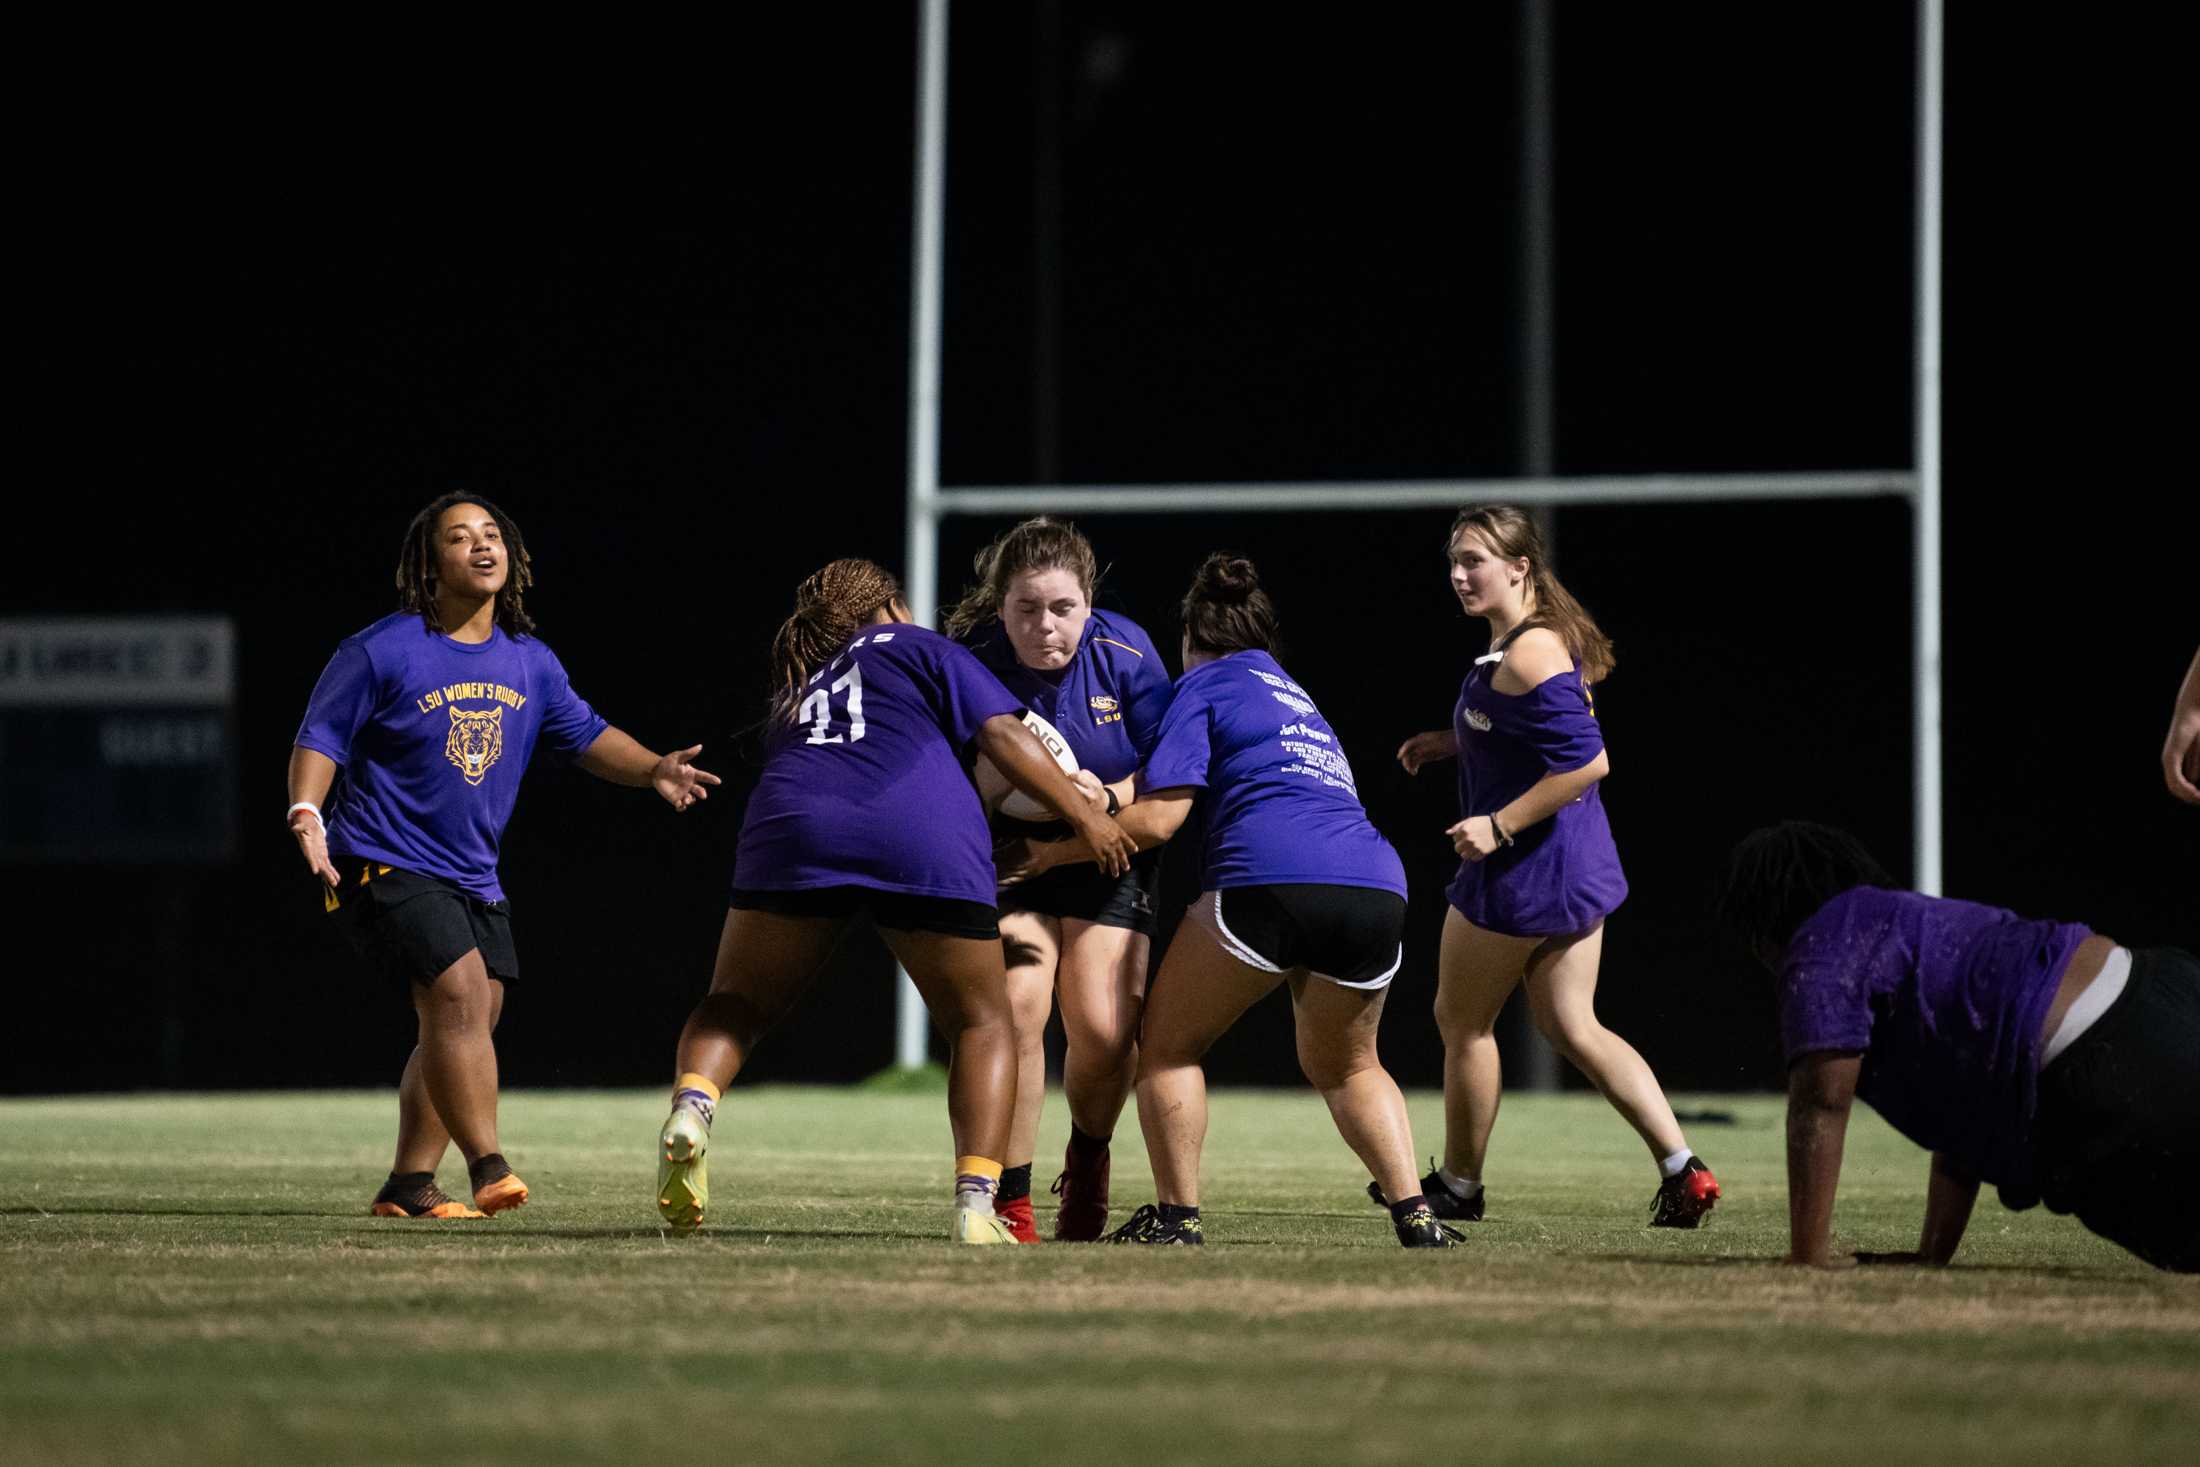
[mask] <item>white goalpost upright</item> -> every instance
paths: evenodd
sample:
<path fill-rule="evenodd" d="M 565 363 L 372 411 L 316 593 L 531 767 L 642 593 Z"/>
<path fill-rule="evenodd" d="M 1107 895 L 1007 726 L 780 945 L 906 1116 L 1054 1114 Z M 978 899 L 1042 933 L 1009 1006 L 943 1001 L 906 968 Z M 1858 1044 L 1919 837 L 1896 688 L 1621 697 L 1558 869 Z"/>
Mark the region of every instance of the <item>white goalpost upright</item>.
<path fill-rule="evenodd" d="M 1552 474 L 1548 199 L 1540 183 L 1549 161 L 1548 0 L 1529 0 L 1527 99 L 1532 113 L 1524 132 L 1531 215 L 1523 234 L 1526 313 L 1525 476 L 1481 479 L 940 487 L 938 468 L 948 0 L 920 0 L 909 396 L 905 586 L 912 611 L 930 625 L 938 599 L 939 526 L 948 516 L 1015 516 L 1042 513 L 1270 513 L 1315 510 L 1451 508 L 1477 500 L 1501 499 L 1538 507 L 1894 496 L 1909 500 L 1913 511 L 1913 859 L 1917 890 L 1938 895 L 1942 886 L 1940 465 L 1942 45 L 1944 0 L 1918 0 L 1914 248 L 1913 465 L 1909 470 L 1565 477 Z M 927 1011 L 904 973 L 897 983 L 897 1068 L 918 1069 L 926 1058 Z"/>

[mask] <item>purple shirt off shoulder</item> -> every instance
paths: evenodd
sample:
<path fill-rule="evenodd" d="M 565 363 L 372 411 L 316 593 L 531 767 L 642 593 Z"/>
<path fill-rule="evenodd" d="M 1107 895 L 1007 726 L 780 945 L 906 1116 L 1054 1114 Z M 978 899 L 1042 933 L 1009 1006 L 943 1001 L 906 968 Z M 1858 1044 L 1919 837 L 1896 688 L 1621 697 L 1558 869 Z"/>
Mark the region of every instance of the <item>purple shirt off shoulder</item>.
<path fill-rule="evenodd" d="M 937 632 L 908 623 L 865 628 L 810 679 L 793 725 L 774 729 L 761 779 L 745 810 L 732 884 L 747 890 L 793 890 L 849 885 L 993 905 L 997 888 L 987 824 L 970 773 L 977 731 L 992 716 L 1021 714 L 1024 706 L 965 648 Z"/>
<path fill-rule="evenodd" d="M 1403 868 L 1394 850 L 1367 819 L 1338 738 L 1305 691 L 1265 652 L 1250 649 L 1195 667 L 1181 678 L 1141 780 L 1141 790 L 1189 787 L 1201 790 L 1205 830 L 1200 889 L 1209 891 L 1256 885 L 1308 883 L 1371 887 L 1406 895 Z"/>
<path fill-rule="evenodd" d="M 1857 1093 L 1902 1134 L 1929 1150 L 1944 1152 L 1991 1184 L 2029 1189 L 2034 1177 L 2029 1134 L 2036 1105 L 2041 1030 L 2065 969 L 2089 930 L 2081 925 L 2028 919 L 1985 905 L 1876 888 L 1856 888 L 1834 897 L 1801 925 L 1790 942 L 1778 979 L 1780 1026 L 1787 1059 L 1817 1051 L 1862 1052 Z"/>
<path fill-rule="evenodd" d="M 1585 931 L 1623 903 L 1628 889 L 1597 786 L 1593 786 L 1550 818 L 1517 833 L 1514 842 L 1480 862 L 1463 862 L 1446 895 L 1452 906 L 1477 927 L 1511 935 L 1557 935 Z M 1479 661 L 1464 680 L 1453 720 L 1459 752 L 1457 775 L 1461 817 L 1493 814 L 1549 774 L 1571 772 L 1591 763 L 1604 748 L 1590 695 L 1576 669 L 1551 677 L 1523 694 L 1511 697 L 1492 688 L 1496 660 Z"/>
<path fill-rule="evenodd" d="M 336 761 L 344 775 L 324 814 L 331 854 L 374 861 L 451 882 L 485 902 L 503 900 L 497 869 L 500 842 L 538 738 L 563 757 L 579 756 L 609 725 L 573 692 L 561 662 L 540 639 L 509 636 L 497 628 L 483 644 L 461 643 L 430 629 L 417 613 L 395 613 L 341 643 L 315 687 L 295 743 Z"/>

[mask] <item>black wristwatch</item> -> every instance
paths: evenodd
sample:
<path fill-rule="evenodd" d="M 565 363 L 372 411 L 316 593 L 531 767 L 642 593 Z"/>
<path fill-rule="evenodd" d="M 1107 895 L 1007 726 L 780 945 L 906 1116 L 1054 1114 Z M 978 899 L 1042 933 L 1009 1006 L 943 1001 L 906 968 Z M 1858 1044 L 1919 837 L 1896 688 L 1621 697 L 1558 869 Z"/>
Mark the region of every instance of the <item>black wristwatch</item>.
<path fill-rule="evenodd" d="M 1119 798 L 1111 786 L 1103 786 L 1106 799 L 1106 813 L 1111 817 L 1118 815 L 1122 807 Z"/>

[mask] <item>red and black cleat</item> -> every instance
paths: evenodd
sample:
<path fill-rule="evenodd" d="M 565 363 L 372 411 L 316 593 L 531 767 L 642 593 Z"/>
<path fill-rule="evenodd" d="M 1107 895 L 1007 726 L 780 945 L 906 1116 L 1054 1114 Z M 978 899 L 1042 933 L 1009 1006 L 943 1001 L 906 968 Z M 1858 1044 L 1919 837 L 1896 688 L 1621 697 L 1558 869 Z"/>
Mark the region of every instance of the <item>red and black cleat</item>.
<path fill-rule="evenodd" d="M 1055 1242 L 1090 1242 L 1099 1240 L 1106 1231 L 1111 1167 L 1110 1151 L 1105 1147 L 1081 1157 L 1074 1145 L 1065 1153 L 1064 1170 L 1053 1182 L 1051 1191 L 1062 1199 L 1055 1217 Z"/>
<path fill-rule="evenodd" d="M 1005 1202 L 996 1200 L 995 1215 L 1004 1225 L 1019 1244 L 1039 1244 L 1042 1240 L 1036 1229 L 1031 1200 L 1027 1195 Z"/>
<path fill-rule="evenodd" d="M 1714 1175 L 1699 1158 L 1691 1156 L 1682 1171 L 1662 1181 L 1654 1199 L 1651 1227 L 1696 1228 L 1723 1193 Z"/>

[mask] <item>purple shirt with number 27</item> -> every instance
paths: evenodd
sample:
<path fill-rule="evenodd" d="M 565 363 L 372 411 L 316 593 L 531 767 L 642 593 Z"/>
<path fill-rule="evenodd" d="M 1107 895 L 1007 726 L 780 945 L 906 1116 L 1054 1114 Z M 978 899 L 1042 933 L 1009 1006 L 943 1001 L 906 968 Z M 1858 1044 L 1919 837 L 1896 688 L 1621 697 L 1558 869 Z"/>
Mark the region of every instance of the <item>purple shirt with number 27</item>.
<path fill-rule="evenodd" d="M 809 680 L 794 723 L 774 729 L 761 779 L 747 806 L 737 849 L 734 887 L 749 890 L 790 890 L 850 885 L 994 905 L 997 883 L 986 819 L 970 775 L 976 732 L 994 715 L 1020 715 L 1024 706 L 969 651 L 938 632 L 909 623 L 865 628 Z"/>
<path fill-rule="evenodd" d="M 1789 1061 L 1813 1051 L 1862 1052 L 1857 1094 L 1903 1135 L 1929 1150 L 1946 1153 L 1989 1183 L 2026 1189 L 2034 1177 L 2029 1134 L 2035 1109 L 2041 1031 L 2063 973 L 2089 929 L 2075 924 L 2029 920 L 1997 907 L 1866 886 L 1833 897 L 1797 929 L 1778 974 L 1778 1001 L 1784 1050 Z"/>

